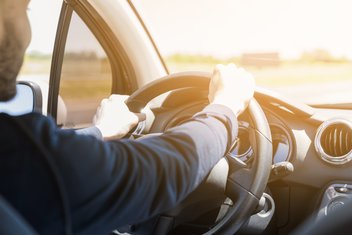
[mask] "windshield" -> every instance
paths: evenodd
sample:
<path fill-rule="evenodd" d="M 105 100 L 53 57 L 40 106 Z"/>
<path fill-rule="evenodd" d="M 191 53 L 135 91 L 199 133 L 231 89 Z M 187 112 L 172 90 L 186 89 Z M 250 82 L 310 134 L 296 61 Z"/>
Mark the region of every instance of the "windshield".
<path fill-rule="evenodd" d="M 171 0 L 167 1 L 159 0 L 133 0 L 134 3 L 156 43 L 171 73 L 190 70 L 212 71 L 215 64 L 232 62 L 247 69 L 254 74 L 258 85 L 310 104 L 352 103 L 352 34 L 350 29 L 352 20 L 352 0 L 298 0 L 294 1 L 284 0 L 250 0 L 246 1 L 236 0 Z"/>

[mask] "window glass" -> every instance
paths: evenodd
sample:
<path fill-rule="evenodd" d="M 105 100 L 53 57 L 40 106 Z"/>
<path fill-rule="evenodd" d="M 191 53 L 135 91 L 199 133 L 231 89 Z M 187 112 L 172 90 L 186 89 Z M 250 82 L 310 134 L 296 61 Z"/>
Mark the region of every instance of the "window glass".
<path fill-rule="evenodd" d="M 31 27 L 32 35 L 31 42 L 27 50 L 22 68 L 19 75 L 18 80 L 32 81 L 40 85 L 43 98 L 43 113 L 46 114 L 47 108 L 48 91 L 50 74 L 52 54 L 54 46 L 56 33 L 62 2 L 62 0 L 53 0 L 49 1 L 30 1 L 27 12 Z"/>
<path fill-rule="evenodd" d="M 212 71 L 215 64 L 232 62 L 247 69 L 255 75 L 257 85 L 277 91 L 289 97 L 308 103 L 320 104 L 333 103 L 352 103 L 352 95 L 350 91 L 352 84 L 352 35 L 349 30 L 352 19 L 352 1 L 348 0 L 323 1 L 319 0 L 250 0 L 246 1 L 236 0 L 172 0 L 168 1 L 156 0 L 132 0 L 150 31 L 170 71 L 175 72 L 191 70 Z"/>
<path fill-rule="evenodd" d="M 66 45 L 62 69 L 59 94 L 63 101 L 63 104 L 59 102 L 58 107 L 58 117 L 65 114 L 60 113 L 60 105 L 66 108 L 61 107 L 61 112 L 67 111 L 66 121 L 64 121 L 64 127 L 77 128 L 84 127 L 90 125 L 98 106 L 103 98 L 107 98 L 111 94 L 112 78 L 110 63 L 103 49 L 95 37 L 76 13 L 73 13 L 69 29 Z"/>

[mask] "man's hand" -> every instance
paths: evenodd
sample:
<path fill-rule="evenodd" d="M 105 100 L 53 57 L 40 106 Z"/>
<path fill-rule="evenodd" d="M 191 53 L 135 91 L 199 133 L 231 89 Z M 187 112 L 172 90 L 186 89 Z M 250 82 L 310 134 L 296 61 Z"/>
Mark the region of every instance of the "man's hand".
<path fill-rule="evenodd" d="M 230 64 L 226 66 L 222 65 L 217 65 L 213 73 L 209 87 L 209 92 L 208 99 L 211 104 L 221 104 L 226 106 L 232 109 L 237 116 L 244 111 L 248 104 L 254 93 L 255 83 L 253 78 L 251 74 L 246 71 L 242 68 L 237 68 L 234 64 Z"/>
<path fill-rule="evenodd" d="M 98 108 L 93 120 L 93 124 L 100 130 L 105 140 L 122 138 L 124 136 L 138 123 L 138 117 L 134 113 L 130 112 L 125 102 L 128 96 L 118 95 L 112 95 L 107 99 L 103 100 Z"/>

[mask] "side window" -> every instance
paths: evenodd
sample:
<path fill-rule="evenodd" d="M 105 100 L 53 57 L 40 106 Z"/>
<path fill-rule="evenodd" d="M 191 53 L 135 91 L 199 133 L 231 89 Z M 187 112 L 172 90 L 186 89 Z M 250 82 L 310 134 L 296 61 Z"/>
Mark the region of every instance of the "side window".
<path fill-rule="evenodd" d="M 48 93 L 50 76 L 51 62 L 53 54 L 53 49 L 55 42 L 56 31 L 58 24 L 62 2 L 62 0 L 53 0 L 49 1 L 30 1 L 27 11 L 32 33 L 31 42 L 26 52 L 23 65 L 17 80 L 32 81 L 40 86 L 42 95 L 42 111 L 45 116 L 47 112 Z"/>
<path fill-rule="evenodd" d="M 78 128 L 90 125 L 97 108 L 103 98 L 107 97 L 111 94 L 112 78 L 110 63 L 104 51 L 98 41 L 85 24 L 75 12 L 73 12 L 67 39 L 61 75 L 59 95 L 60 95 L 58 106 L 58 119 L 65 119 L 64 123 L 64 127 L 71 128 Z"/>

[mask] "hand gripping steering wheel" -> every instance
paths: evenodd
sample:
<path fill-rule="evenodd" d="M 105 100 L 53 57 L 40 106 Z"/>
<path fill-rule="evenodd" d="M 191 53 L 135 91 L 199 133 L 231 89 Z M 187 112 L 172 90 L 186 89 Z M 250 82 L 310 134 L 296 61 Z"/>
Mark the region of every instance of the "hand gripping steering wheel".
<path fill-rule="evenodd" d="M 234 204 L 220 220 L 215 223 L 205 234 L 234 234 L 249 217 L 253 214 L 266 187 L 270 172 L 272 161 L 272 146 L 270 129 L 264 113 L 256 100 L 252 99 L 247 109 L 248 114 L 253 124 L 253 128 L 255 143 L 253 147 L 255 154 L 253 161 L 249 164 L 240 164 L 238 160 L 227 156 L 227 162 L 229 166 L 229 170 L 226 181 L 226 187 L 225 192 L 226 196 L 232 200 Z M 195 88 L 206 91 L 209 89 L 210 73 L 190 72 L 169 75 L 156 80 L 133 93 L 126 102 L 131 111 L 138 113 L 147 105 L 147 103 L 157 96 L 167 92 L 183 88 Z"/>

